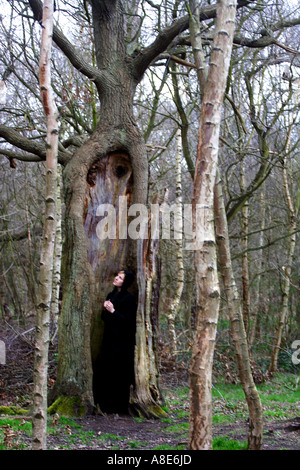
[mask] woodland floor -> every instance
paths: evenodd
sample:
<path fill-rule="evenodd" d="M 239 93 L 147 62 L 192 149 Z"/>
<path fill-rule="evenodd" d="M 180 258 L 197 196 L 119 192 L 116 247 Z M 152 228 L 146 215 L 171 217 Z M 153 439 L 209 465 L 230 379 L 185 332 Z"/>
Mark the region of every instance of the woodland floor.
<path fill-rule="evenodd" d="M 63 422 L 57 426 L 56 430 L 48 435 L 48 449 L 107 450 L 150 450 L 163 448 L 172 449 L 187 449 L 187 413 L 180 415 L 171 411 L 166 420 L 138 420 L 130 416 L 108 415 L 94 415 L 72 419 L 72 426 Z M 13 327 L 9 324 L 0 320 L 0 339 L 6 343 L 6 365 L 0 365 L 0 406 L 19 406 L 23 408 L 30 408 L 32 388 L 33 330 Z M 264 431 L 263 450 L 300 450 L 300 413 L 298 407 L 298 413 L 288 419 L 265 420 Z M 213 425 L 213 436 L 230 436 L 230 439 L 242 442 L 247 440 L 248 427 L 247 418 L 226 423 Z M 169 395 L 179 387 L 187 386 L 187 375 L 185 371 L 179 369 L 171 371 L 163 370 L 161 376 L 162 389 Z M 50 374 L 49 385 L 55 378 L 55 362 L 50 353 L 49 370 Z M 30 437 L 22 436 L 21 439 L 30 450 Z M 181 407 L 187 412 L 188 405 L 186 401 Z"/>

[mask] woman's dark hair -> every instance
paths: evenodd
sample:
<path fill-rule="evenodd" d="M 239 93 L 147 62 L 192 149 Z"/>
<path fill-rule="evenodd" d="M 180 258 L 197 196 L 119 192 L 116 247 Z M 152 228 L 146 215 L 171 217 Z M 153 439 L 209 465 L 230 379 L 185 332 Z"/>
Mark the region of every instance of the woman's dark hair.
<path fill-rule="evenodd" d="M 133 272 L 123 269 L 118 272 L 122 272 L 125 274 L 125 278 L 123 283 L 122 286 L 121 290 L 124 291 L 128 289 L 133 283 L 134 281 L 134 277 L 135 277 Z"/>

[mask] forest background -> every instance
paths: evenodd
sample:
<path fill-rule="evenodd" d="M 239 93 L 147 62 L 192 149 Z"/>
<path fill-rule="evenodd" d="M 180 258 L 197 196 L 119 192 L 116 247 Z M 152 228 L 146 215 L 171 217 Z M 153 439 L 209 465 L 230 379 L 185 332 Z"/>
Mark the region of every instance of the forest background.
<path fill-rule="evenodd" d="M 238 9 L 233 49 L 225 94 L 220 135 L 219 166 L 228 224 L 234 276 L 238 289 L 253 368 L 260 381 L 280 368 L 297 373 L 300 332 L 298 246 L 296 242 L 300 199 L 299 160 L 299 20 L 296 7 L 290 2 L 262 2 Z M 1 310 L 3 322 L 16 322 L 28 331 L 35 317 L 44 211 L 45 163 L 45 122 L 39 89 L 38 73 L 40 28 L 26 2 L 9 1 L 1 17 L 1 56 L 2 94 L 0 134 L 1 138 Z M 167 190 L 168 202 L 191 203 L 202 95 L 188 33 L 184 30 L 164 53 L 160 54 L 146 72 L 134 97 L 134 116 L 146 145 L 149 176 L 148 185 L 148 204 L 156 194 L 163 201 Z M 185 249 L 175 238 L 170 240 L 160 240 L 158 261 L 160 286 L 159 311 L 159 357 L 174 367 L 189 368 L 197 302 L 193 253 Z M 52 60 L 52 84 L 59 113 L 59 148 L 61 161 L 83 144 L 96 129 L 100 111 L 95 84 L 75 69 L 55 45 Z M 126 22 L 126 48 L 132 54 L 138 54 L 139 47 L 151 44 L 154 31 L 161 32 L 173 21 L 187 13 L 186 2 L 133 2 L 124 2 Z M 90 10 L 87 2 L 60 2 L 57 6 L 55 22 L 64 23 L 64 32 L 88 63 L 95 67 L 96 60 Z M 66 231 L 64 223 L 65 201 L 62 196 L 57 236 L 57 254 L 53 271 L 53 292 L 51 308 L 51 341 L 56 341 L 63 287 L 60 276 L 62 245 Z M 215 370 L 224 374 L 225 361 L 234 354 L 226 296 L 222 291 L 215 356 Z M 213 17 L 201 22 L 202 51 L 205 58 L 209 57 L 215 22 Z M 61 170 L 58 166 L 59 194 L 63 196 Z M 210 2 L 201 2 L 201 7 L 211 8 Z"/>

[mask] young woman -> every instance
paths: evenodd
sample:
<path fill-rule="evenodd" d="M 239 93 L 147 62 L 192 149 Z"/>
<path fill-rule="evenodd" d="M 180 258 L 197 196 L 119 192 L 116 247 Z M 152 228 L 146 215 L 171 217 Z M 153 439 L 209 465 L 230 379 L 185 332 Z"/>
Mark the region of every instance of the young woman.
<path fill-rule="evenodd" d="M 114 288 L 108 295 L 105 302 L 102 317 L 104 324 L 104 329 L 100 355 L 97 367 L 97 384 L 94 384 L 94 394 L 95 404 L 100 406 L 101 411 L 109 413 L 128 413 L 129 396 L 130 386 L 134 384 L 134 354 L 135 336 L 136 304 L 134 296 L 127 291 L 134 280 L 134 274 L 126 270 L 121 270 L 115 277 L 113 282 Z"/>

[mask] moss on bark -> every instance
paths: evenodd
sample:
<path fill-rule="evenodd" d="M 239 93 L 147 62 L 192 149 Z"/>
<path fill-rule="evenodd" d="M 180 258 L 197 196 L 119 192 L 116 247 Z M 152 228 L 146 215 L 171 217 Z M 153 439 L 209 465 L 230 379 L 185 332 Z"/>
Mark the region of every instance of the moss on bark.
<path fill-rule="evenodd" d="M 60 415 L 72 417 L 84 416 L 87 412 L 87 407 L 83 404 L 81 398 L 76 396 L 72 397 L 60 396 L 48 409 L 48 413 L 51 415 L 57 413 Z"/>
<path fill-rule="evenodd" d="M 17 406 L 0 406 L 0 415 L 25 415 L 29 413 L 29 411 L 25 409 L 21 408 Z"/>

